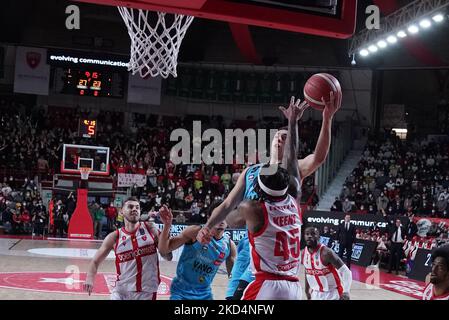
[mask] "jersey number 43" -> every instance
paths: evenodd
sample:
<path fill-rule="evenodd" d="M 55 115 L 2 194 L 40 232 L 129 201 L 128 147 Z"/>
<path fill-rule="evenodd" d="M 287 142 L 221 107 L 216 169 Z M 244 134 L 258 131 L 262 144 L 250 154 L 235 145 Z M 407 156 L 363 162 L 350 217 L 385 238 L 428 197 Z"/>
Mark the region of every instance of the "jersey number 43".
<path fill-rule="evenodd" d="M 291 257 L 295 259 L 299 258 L 300 252 L 300 229 L 296 228 L 288 231 L 288 233 L 281 231 L 276 233 L 276 241 L 274 251 L 274 256 L 282 256 L 284 261 L 288 260 Z"/>

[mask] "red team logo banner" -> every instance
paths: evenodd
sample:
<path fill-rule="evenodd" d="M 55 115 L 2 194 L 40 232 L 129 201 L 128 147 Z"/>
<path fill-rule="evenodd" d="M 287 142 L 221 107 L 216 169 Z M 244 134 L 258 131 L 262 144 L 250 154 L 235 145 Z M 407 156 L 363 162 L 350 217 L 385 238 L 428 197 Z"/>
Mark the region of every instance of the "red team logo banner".
<path fill-rule="evenodd" d="M 41 54 L 36 52 L 27 52 L 26 57 L 27 64 L 31 67 L 29 68 L 35 69 L 39 64 L 41 60 Z"/>
<path fill-rule="evenodd" d="M 51 293 L 78 294 L 86 295 L 87 299 L 87 293 L 83 291 L 83 284 L 86 279 L 86 273 L 70 273 L 38 272 L 8 272 L 4 273 L 0 273 L 0 288 L 17 289 L 31 291 Z M 102 295 L 106 296 L 110 294 L 115 286 L 116 273 L 103 273 L 97 275 L 95 279 L 93 295 Z M 161 275 L 161 282 L 158 289 L 158 296 L 169 296 L 170 292 L 171 278 Z"/>

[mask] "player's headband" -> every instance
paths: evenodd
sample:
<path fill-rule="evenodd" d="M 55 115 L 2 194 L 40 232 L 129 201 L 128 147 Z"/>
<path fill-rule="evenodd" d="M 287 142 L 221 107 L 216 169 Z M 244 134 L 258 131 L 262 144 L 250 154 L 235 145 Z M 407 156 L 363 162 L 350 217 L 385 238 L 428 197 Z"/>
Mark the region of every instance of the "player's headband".
<path fill-rule="evenodd" d="M 288 189 L 288 185 L 285 189 L 281 190 L 275 190 L 271 189 L 265 185 L 264 184 L 261 179 L 259 173 L 258 178 L 258 183 L 260 188 L 267 194 L 274 197 L 280 197 L 285 195 Z"/>

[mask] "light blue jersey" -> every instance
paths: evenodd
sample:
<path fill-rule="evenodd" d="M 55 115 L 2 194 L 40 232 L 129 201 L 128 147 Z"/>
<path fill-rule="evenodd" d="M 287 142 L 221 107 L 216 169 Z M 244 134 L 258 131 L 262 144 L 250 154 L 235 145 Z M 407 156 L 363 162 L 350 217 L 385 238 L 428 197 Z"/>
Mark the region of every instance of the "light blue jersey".
<path fill-rule="evenodd" d="M 222 238 L 218 240 L 212 238 L 211 242 L 207 245 L 201 245 L 198 241 L 191 244 L 185 244 L 177 266 L 176 277 L 172 280 L 170 300 L 213 300 L 211 284 L 220 266 L 228 257 L 230 253 L 230 239 L 225 233 Z"/>
<path fill-rule="evenodd" d="M 244 238 L 240 241 L 237 248 L 238 254 L 233 266 L 231 279 L 228 286 L 226 297 L 232 297 L 239 284 L 239 281 L 243 280 L 249 283 L 254 280 L 254 276 L 252 273 L 250 262 L 250 249 L 248 237 L 248 234 L 246 233 Z M 251 166 L 247 169 L 245 176 L 245 190 L 243 198 L 256 200 L 259 197 L 255 191 L 255 187 L 257 184 L 257 178 L 263 165 L 264 164 L 259 164 Z"/>

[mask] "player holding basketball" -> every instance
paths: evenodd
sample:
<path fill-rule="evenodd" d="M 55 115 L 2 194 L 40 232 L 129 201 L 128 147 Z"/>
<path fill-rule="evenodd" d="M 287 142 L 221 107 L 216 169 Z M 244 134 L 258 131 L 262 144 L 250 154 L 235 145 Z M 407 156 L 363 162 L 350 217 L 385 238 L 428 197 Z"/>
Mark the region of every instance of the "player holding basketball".
<path fill-rule="evenodd" d="M 422 300 L 449 300 L 449 245 L 445 245 L 438 248 L 434 249 L 431 256 L 432 262 L 432 267 L 430 275 L 430 281 L 427 285 L 423 293 Z"/>
<path fill-rule="evenodd" d="M 210 243 L 204 246 L 195 240 L 201 226 L 188 226 L 180 235 L 170 238 L 170 229 L 173 216 L 170 210 L 164 205 L 160 211 L 160 217 L 164 224 L 163 230 L 159 238 L 159 248 L 161 254 L 167 254 L 184 245 L 183 250 L 177 265 L 176 277 L 172 280 L 170 300 L 212 300 L 213 298 L 211 287 L 212 282 L 221 264 L 225 261 L 228 275 L 230 275 L 236 254 L 236 247 L 233 241 L 224 232 L 226 228 L 226 222 L 222 222 L 212 230 L 213 237 Z M 212 203 L 210 211 L 220 204 L 220 202 Z"/>
<path fill-rule="evenodd" d="M 115 262 L 117 275 L 116 285 L 111 295 L 111 300 L 156 300 L 157 291 L 160 281 L 158 251 L 158 243 L 159 231 L 154 224 L 143 222 L 139 222 L 141 211 L 140 205 L 137 198 L 131 197 L 126 200 L 123 205 L 122 211 L 125 226 L 109 234 L 104 240 L 101 246 L 89 264 L 87 276 L 84 286 L 84 290 L 91 294 L 93 288 L 95 276 L 101 263 L 105 260 L 111 250 L 114 250 L 116 258 Z M 168 260 L 172 260 L 172 253 L 162 256 Z"/>
<path fill-rule="evenodd" d="M 245 169 L 239 177 L 236 184 L 222 204 L 213 211 L 210 219 L 198 234 L 197 239 L 202 243 L 207 243 L 211 237 L 210 232 L 211 228 L 226 218 L 243 199 L 256 199 L 257 196 L 254 191 L 254 184 L 260 171 L 261 163 Z M 314 153 L 309 155 L 303 159 L 298 159 L 299 173 L 298 180 L 304 179 L 314 173 L 321 165 L 325 160 L 329 151 L 331 139 L 331 127 L 334 114 L 337 112 L 341 105 L 341 95 L 334 96 L 331 91 L 329 100 L 322 99 L 324 105 L 322 126 Z M 249 265 L 249 254 L 239 254 L 236 260 L 227 296 L 228 299 L 240 299 L 242 293 L 249 281 L 253 279 L 250 268 L 245 268 L 242 266 Z M 271 158 L 270 163 L 279 163 L 283 158 L 287 139 L 291 131 L 282 129 L 277 132 L 271 144 Z M 301 104 L 292 97 L 289 109 L 281 108 L 287 119 L 291 116 L 295 116 L 298 121 L 307 107 L 306 103 Z M 287 150 L 286 154 L 291 152 L 292 145 L 288 144 Z M 249 247 L 238 249 L 249 251 Z M 239 270 L 247 270 L 241 275 Z M 289 156 L 289 158 L 296 158 L 296 152 L 293 157 Z M 231 296 L 233 290 L 235 294 Z M 294 132 L 297 134 L 297 128 Z"/>
<path fill-rule="evenodd" d="M 304 238 L 307 246 L 301 251 L 301 262 L 305 268 L 305 273 L 306 283 L 305 287 L 306 295 L 308 300 L 349 300 L 349 294 L 352 282 L 352 275 L 349 269 L 333 250 L 319 243 L 320 233 L 315 227 L 307 227 L 304 233 Z"/>

